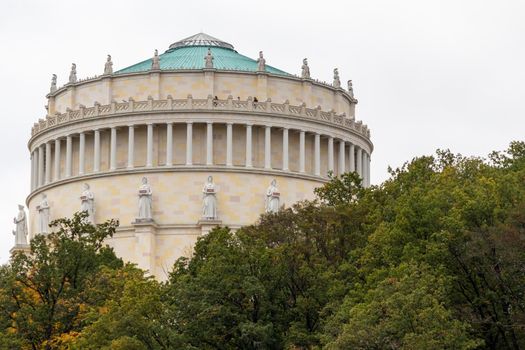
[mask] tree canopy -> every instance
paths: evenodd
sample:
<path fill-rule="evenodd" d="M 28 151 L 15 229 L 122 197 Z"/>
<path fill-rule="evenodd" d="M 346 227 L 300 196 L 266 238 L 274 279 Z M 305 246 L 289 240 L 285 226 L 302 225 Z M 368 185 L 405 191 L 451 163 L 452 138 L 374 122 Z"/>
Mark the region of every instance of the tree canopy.
<path fill-rule="evenodd" d="M 381 184 L 364 189 L 356 173 L 334 177 L 324 186 L 316 190 L 318 200 L 301 202 L 273 214 L 262 215 L 257 223 L 234 231 L 221 226 L 198 239 L 192 257 L 177 260 L 167 281 L 158 282 L 133 265 L 123 263 L 102 241 L 114 233 L 117 222 L 111 221 L 94 227 L 83 220 L 84 214 L 56 221 L 54 233 L 32 239 L 30 254 L 16 254 L 9 264 L 0 268 L 0 349 L 43 349 L 525 349 L 525 142 L 513 142 L 505 152 L 492 152 L 487 159 L 457 155 L 447 151 L 437 151 L 434 156 L 419 157 L 390 172 L 390 178 Z"/>

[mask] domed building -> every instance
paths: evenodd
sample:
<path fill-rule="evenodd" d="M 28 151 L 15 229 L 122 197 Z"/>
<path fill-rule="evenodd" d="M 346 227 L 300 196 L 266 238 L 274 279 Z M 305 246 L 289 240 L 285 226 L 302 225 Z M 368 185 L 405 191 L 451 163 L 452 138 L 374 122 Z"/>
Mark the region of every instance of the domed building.
<path fill-rule="evenodd" d="M 367 187 L 370 182 L 370 156 L 373 149 L 368 128 L 355 118 L 355 104 L 351 82 L 343 89 L 336 68 L 332 85 L 311 79 L 307 60 L 299 61 L 300 75 L 294 75 L 268 65 L 262 51 L 256 60 L 239 54 L 232 45 L 203 33 L 173 43 L 164 53 L 115 72 L 109 55 L 102 75 L 79 81 L 73 64 L 67 85 L 57 87 L 54 75 L 48 99 L 47 115 L 34 124 L 28 144 L 31 156 L 31 192 L 26 200 L 29 211 L 28 227 L 31 235 L 48 232 L 48 221 L 86 209 L 92 222 L 99 223 L 111 218 L 119 219 L 120 225 L 114 237 L 107 241 L 118 255 L 164 280 L 177 257 L 190 255 L 196 239 L 219 224 L 234 229 L 254 223 L 262 212 L 275 210 L 302 200 L 314 198 L 314 189 L 327 181 L 329 173 L 357 172 Z"/>

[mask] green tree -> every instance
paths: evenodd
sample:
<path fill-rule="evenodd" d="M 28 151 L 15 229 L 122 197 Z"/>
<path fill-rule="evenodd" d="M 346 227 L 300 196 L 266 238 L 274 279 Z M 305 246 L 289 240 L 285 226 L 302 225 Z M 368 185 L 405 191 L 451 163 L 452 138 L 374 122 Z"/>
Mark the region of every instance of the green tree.
<path fill-rule="evenodd" d="M 2 311 L 0 324 L 5 327 L 4 332 L 15 335 L 23 348 L 38 349 L 48 349 L 57 348 L 62 341 L 75 337 L 82 328 L 84 316 L 89 306 L 98 303 L 104 299 L 86 287 L 97 275 L 103 265 L 115 268 L 122 266 L 122 261 L 115 256 L 112 250 L 102 243 L 105 238 L 112 236 L 118 223 L 112 220 L 96 226 L 87 223 L 86 213 L 77 213 L 70 219 L 60 219 L 51 223 L 54 232 L 47 235 L 38 235 L 31 240 L 30 253 L 19 252 L 12 257 L 11 264 L 3 269 L 0 288 Z"/>
<path fill-rule="evenodd" d="M 90 321 L 73 344 L 71 349 L 181 349 L 183 344 L 171 326 L 175 322 L 170 318 L 169 305 L 165 300 L 163 286 L 152 277 L 146 277 L 144 271 L 128 264 L 122 269 L 114 270 L 105 268 L 101 273 L 91 288 L 99 291 L 109 288 L 111 292 L 102 306 L 93 306 L 86 316 Z"/>

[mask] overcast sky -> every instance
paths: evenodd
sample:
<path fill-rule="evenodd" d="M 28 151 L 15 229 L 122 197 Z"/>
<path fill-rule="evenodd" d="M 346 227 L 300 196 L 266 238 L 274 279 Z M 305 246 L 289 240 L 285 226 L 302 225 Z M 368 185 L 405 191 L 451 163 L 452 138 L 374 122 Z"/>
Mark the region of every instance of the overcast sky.
<path fill-rule="evenodd" d="M 485 156 L 492 150 L 503 150 L 513 140 L 523 140 L 525 132 L 525 1 L 446 0 L 432 1 L 419 0 L 265 1 L 230 0 L 164 1 L 70 1 L 3 0 L 0 15 L 0 86 L 2 127 L 0 141 L 1 182 L 0 211 L 0 262 L 5 262 L 14 239 L 11 233 L 18 203 L 24 203 L 29 190 L 29 155 L 27 144 L 32 124 L 45 115 L 45 95 L 49 90 L 51 74 L 57 73 L 59 85 L 65 84 L 72 61 L 76 63 L 79 78 L 101 74 L 107 54 L 112 54 L 115 69 L 119 69 L 151 57 L 155 48 L 162 52 L 173 42 L 201 31 L 233 44 L 238 52 L 254 58 L 263 50 L 268 64 L 299 75 L 302 58 L 308 57 L 312 77 L 331 82 L 333 68 L 338 66 L 342 81 L 353 79 L 355 95 L 358 99 L 357 118 L 370 126 L 375 147 L 371 168 L 372 183 L 376 185 L 388 177 L 387 166 L 397 167 L 416 156 L 431 154 L 438 148 L 448 148 L 457 153 Z"/>

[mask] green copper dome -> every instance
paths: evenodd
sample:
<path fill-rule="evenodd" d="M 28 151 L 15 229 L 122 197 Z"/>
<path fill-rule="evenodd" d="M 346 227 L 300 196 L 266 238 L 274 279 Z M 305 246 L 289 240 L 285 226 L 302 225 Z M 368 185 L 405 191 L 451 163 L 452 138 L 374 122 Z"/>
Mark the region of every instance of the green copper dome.
<path fill-rule="evenodd" d="M 219 70 L 245 71 L 252 72 L 257 72 L 258 68 L 257 61 L 246 56 L 242 55 L 235 51 L 233 45 L 203 33 L 200 33 L 171 44 L 168 50 L 159 56 L 161 70 L 201 69 L 205 68 L 205 58 L 209 47 L 213 56 L 213 68 Z M 115 72 L 119 74 L 149 71 L 152 65 L 152 60 L 151 58 Z M 265 64 L 265 72 L 287 76 L 291 74 Z"/>

